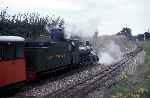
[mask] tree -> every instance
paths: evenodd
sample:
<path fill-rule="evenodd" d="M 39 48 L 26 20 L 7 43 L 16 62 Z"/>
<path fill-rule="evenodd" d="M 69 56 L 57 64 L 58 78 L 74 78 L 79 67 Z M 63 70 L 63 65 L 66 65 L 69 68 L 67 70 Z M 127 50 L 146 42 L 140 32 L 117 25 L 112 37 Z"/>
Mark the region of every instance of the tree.
<path fill-rule="evenodd" d="M 50 17 L 48 16 L 44 17 L 37 13 L 22 13 L 11 15 L 10 16 L 7 12 L 7 8 L 3 10 L 0 10 L 0 35 L 16 35 L 21 36 L 25 38 L 29 37 L 34 40 L 38 38 L 40 35 L 44 35 L 46 36 L 50 33 L 45 29 L 45 25 L 49 25 L 50 26 L 49 28 L 57 27 L 58 26 L 63 28 L 64 22 L 64 20 L 59 17 L 56 18 L 52 16 Z"/>
<path fill-rule="evenodd" d="M 123 28 L 122 29 L 119 33 L 116 34 L 119 35 L 123 35 L 129 38 L 133 37 L 132 36 L 131 30 L 132 31 L 130 28 L 126 27 L 125 27 Z"/>
<path fill-rule="evenodd" d="M 146 32 L 144 33 L 145 39 L 150 39 L 150 33 L 149 32 Z"/>

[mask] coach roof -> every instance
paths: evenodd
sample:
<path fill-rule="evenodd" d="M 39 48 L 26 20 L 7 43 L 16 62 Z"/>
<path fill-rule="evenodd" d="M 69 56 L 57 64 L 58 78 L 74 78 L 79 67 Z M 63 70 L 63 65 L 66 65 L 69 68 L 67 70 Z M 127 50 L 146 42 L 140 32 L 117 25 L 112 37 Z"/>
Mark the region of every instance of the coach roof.
<path fill-rule="evenodd" d="M 15 41 L 13 42 L 18 41 L 22 41 L 26 40 L 22 37 L 18 36 L 0 36 L 0 41 Z"/>

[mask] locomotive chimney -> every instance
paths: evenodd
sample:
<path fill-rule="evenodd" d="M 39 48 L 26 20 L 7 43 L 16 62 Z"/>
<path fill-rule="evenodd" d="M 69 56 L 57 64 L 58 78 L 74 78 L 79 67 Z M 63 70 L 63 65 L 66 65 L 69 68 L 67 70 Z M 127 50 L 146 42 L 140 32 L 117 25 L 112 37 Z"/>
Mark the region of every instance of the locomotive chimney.
<path fill-rule="evenodd" d="M 90 42 L 88 41 L 86 41 L 86 45 L 89 46 L 90 44 Z"/>
<path fill-rule="evenodd" d="M 63 28 L 55 28 L 51 29 L 51 39 L 56 42 L 59 41 L 63 41 L 65 39 L 64 36 L 64 32 Z"/>

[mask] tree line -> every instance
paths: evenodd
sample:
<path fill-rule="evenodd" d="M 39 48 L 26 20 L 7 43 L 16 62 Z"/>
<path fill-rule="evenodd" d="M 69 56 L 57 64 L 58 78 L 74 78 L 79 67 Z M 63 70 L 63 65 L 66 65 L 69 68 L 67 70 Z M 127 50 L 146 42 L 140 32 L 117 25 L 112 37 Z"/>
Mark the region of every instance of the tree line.
<path fill-rule="evenodd" d="M 132 35 L 132 31 L 131 28 L 125 27 L 123 27 L 121 31 L 116 34 L 117 35 L 123 35 L 132 40 L 136 39 L 141 40 L 150 40 L 150 32 L 149 31 L 147 32 L 142 33 L 135 36 Z"/>
<path fill-rule="evenodd" d="M 3 10 L 0 10 L 0 35 L 4 35 L 17 36 L 21 36 L 25 38 L 28 38 L 29 37 L 34 40 L 35 39 L 41 35 L 48 35 L 49 33 L 49 31 L 45 29 L 46 24 L 47 25 L 49 29 L 50 29 L 57 26 L 61 27 L 65 27 L 63 26 L 64 24 L 64 20 L 59 17 L 55 17 L 54 15 L 50 16 L 46 15 L 48 16 L 41 16 L 40 14 L 36 13 L 20 13 L 12 15 L 8 14 L 7 8 Z"/>

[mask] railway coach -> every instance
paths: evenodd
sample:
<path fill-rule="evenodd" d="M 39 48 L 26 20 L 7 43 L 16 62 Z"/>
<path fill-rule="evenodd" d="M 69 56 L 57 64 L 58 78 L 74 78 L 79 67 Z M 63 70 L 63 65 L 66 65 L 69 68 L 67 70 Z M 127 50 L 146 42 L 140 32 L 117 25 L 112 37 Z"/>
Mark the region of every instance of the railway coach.
<path fill-rule="evenodd" d="M 8 86 L 16 83 L 21 82 L 26 80 L 26 69 L 24 55 L 24 38 L 17 36 L 0 36 L 0 87 Z"/>

